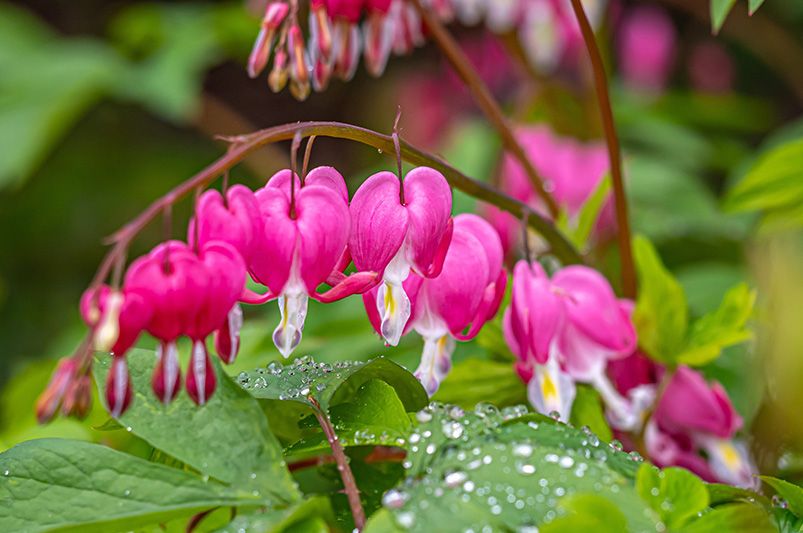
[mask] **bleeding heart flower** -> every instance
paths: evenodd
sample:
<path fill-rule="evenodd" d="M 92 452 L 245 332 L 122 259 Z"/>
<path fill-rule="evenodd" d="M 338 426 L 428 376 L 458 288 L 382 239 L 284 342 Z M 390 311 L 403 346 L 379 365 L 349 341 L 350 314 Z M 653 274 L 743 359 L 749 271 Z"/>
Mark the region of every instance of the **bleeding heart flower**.
<path fill-rule="evenodd" d="M 291 197 L 291 171 L 283 170 L 273 176 L 265 187 L 256 193 L 263 219 L 260 251 L 252 259 L 249 269 L 254 279 L 270 288 L 269 297 L 278 297 L 282 320 L 273 333 L 274 343 L 284 356 L 288 357 L 301 340 L 309 296 L 321 302 L 331 302 L 366 290 L 375 284 L 378 277 L 375 272 L 361 272 L 347 277 L 334 275 L 339 281 L 331 290 L 321 294 L 316 292 L 317 286 L 331 279 L 345 253 L 351 226 L 345 184 L 341 176 L 331 167 L 321 167 L 310 172 L 303 185 L 295 175 L 295 198 Z"/>
<path fill-rule="evenodd" d="M 470 340 L 478 334 L 484 324 L 495 315 L 505 291 L 507 276 L 502 266 L 502 249 L 497 236 L 489 224 L 476 215 L 462 214 L 454 218 L 454 231 L 439 276 L 427 279 L 413 273 L 401 284 L 410 297 L 412 314 L 409 321 L 401 327 L 403 332 L 413 329 L 423 337 L 425 342 L 420 365 L 415 374 L 430 394 L 434 394 L 451 367 L 451 356 L 455 347 L 455 340 Z M 378 298 L 383 289 L 379 287 L 364 295 L 365 306 L 373 326 L 381 335 L 382 327 Z M 385 305 L 394 300 L 387 299 Z"/>
<path fill-rule="evenodd" d="M 418 167 L 408 173 L 402 183 L 392 172 L 380 172 L 367 179 L 354 195 L 351 205 L 352 232 L 349 241 L 349 248 L 357 270 L 382 272 L 384 282 L 379 288 L 377 304 L 381 325 L 380 332 L 389 345 L 397 345 L 412 311 L 410 301 L 402 286 L 411 270 L 420 276 L 429 278 L 436 277 L 440 273 L 452 234 L 451 209 L 451 191 L 447 181 L 439 172 L 427 167 Z"/>
<path fill-rule="evenodd" d="M 656 6 L 634 6 L 625 15 L 619 30 L 618 47 L 620 68 L 626 83 L 636 89 L 651 91 L 662 91 L 666 86 L 674 60 L 676 44 L 676 33 L 671 19 L 667 12 Z"/>

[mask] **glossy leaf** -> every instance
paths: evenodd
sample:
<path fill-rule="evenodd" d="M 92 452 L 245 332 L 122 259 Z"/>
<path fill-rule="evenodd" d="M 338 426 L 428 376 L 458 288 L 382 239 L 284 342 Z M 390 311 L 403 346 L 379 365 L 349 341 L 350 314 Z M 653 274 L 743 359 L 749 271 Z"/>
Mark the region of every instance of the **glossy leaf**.
<path fill-rule="evenodd" d="M 578 427 L 587 426 L 595 434 L 605 441 L 610 441 L 612 438 L 612 432 L 605 419 L 604 408 L 599 395 L 593 388 L 583 385 L 578 385 L 575 399 L 572 405 L 572 410 L 570 420 L 572 424 Z"/>
<path fill-rule="evenodd" d="M 597 533 L 620 533 L 628 530 L 626 518 L 613 502 L 604 497 L 593 494 L 577 494 L 561 500 L 560 506 L 566 511 L 567 515 L 547 524 L 539 530 L 543 533 L 574 533 L 580 531 L 593 531 Z"/>
<path fill-rule="evenodd" d="M 303 524 L 308 521 L 316 518 L 323 519 L 323 524 L 332 523 L 334 519 L 331 507 L 328 499 L 323 497 L 312 497 L 289 507 L 285 509 L 266 511 L 253 511 L 238 514 L 234 519 L 224 527 L 217 530 L 217 533 L 238 533 L 243 531 L 265 533 L 280 533 Z"/>
<path fill-rule="evenodd" d="M 771 486 L 778 494 L 782 498 L 786 501 L 790 510 L 798 516 L 803 518 L 803 488 L 783 480 L 767 476 L 761 476 L 761 480 Z"/>
<path fill-rule="evenodd" d="M 154 395 L 150 388 L 151 375 L 155 362 L 154 353 L 144 350 L 132 350 L 127 357 L 135 396 L 129 409 L 118 419 L 122 425 L 158 449 L 213 478 L 264 493 L 279 502 L 291 502 L 299 499 L 299 494 L 282 458 L 281 446 L 271 432 L 268 423 L 258 403 L 227 377 L 217 361 L 213 360 L 218 383 L 216 392 L 203 407 L 196 406 L 184 392 L 165 407 Z M 104 387 L 110 363 L 109 356 L 98 356 L 94 366 L 97 383 Z"/>
<path fill-rule="evenodd" d="M 446 379 L 441 385 L 433 399 L 441 402 L 459 405 L 465 408 L 470 408 L 480 402 L 492 399 L 495 405 L 506 406 L 527 402 L 526 387 L 515 371 L 512 362 L 469 358 L 454 365 Z"/>
<path fill-rule="evenodd" d="M 750 504 L 729 504 L 718 507 L 704 514 L 699 518 L 686 526 L 682 529 L 683 533 L 722 533 L 726 531 L 730 533 L 772 533 L 776 531 L 771 522 L 769 515 L 758 506 Z"/>
<path fill-rule="evenodd" d="M 213 507 L 265 504 L 265 500 L 246 491 L 229 487 L 214 481 L 204 481 L 196 475 L 131 456 L 100 445 L 61 439 L 43 439 L 23 443 L 0 455 L 0 471 L 3 475 L 0 484 L 0 530 L 33 532 L 48 530 L 94 532 L 129 530 L 136 527 L 188 516 Z"/>
<path fill-rule="evenodd" d="M 689 522 L 693 517 L 707 508 L 709 503 L 709 495 L 703 482 L 696 476 L 687 470 L 673 467 L 661 470 L 649 464 L 643 464 L 638 471 L 636 479 L 636 488 L 639 494 L 659 516 L 666 526 L 673 530 Z"/>

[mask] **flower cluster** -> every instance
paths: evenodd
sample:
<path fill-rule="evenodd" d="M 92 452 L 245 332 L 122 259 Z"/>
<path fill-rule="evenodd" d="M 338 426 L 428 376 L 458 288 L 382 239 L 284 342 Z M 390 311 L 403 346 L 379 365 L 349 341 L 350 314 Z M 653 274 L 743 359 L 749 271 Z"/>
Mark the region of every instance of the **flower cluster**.
<path fill-rule="evenodd" d="M 312 90 L 324 91 L 333 75 L 348 82 L 354 75 L 362 54 L 368 72 L 375 76 L 382 75 L 391 52 L 403 56 L 425 43 L 425 33 L 420 14 L 409 0 L 309 0 L 309 27 L 306 41 L 298 19 L 298 0 L 270 0 L 248 62 L 248 74 L 255 79 L 274 57 L 267 82 L 273 91 L 280 92 L 287 84 L 296 99 L 305 100 Z M 484 22 L 488 29 L 497 34 L 515 33 L 525 54 L 534 66 L 543 70 L 553 70 L 564 58 L 574 56 L 582 43 L 582 37 L 568 0 L 420 0 L 422 5 L 445 23 L 457 20 L 466 25 L 475 25 Z M 596 24 L 602 19 L 603 0 L 583 0 L 591 22 Z"/>
<path fill-rule="evenodd" d="M 173 400 L 183 385 L 176 341 L 187 336 L 193 345 L 184 386 L 192 400 L 202 406 L 216 390 L 215 372 L 207 353 L 207 338 L 213 335 L 216 352 L 224 363 L 232 363 L 237 354 L 243 317 L 240 303 L 259 304 L 277 299 L 281 317 L 272 335 L 275 346 L 287 358 L 301 341 L 310 297 L 326 304 L 354 294 L 364 294 L 368 318 L 389 346 L 397 344 L 402 334 L 412 327 L 426 338 L 419 378 L 432 393 L 448 371 L 453 339 L 465 340 L 473 338 L 498 309 L 506 284 L 501 243 L 491 225 L 473 214 L 451 218 L 452 194 L 448 183 L 441 173 L 427 167 L 414 168 L 402 179 L 391 172 L 380 172 L 366 179 L 350 202 L 344 178 L 332 167 L 317 167 L 301 178 L 289 170 L 279 171 L 256 193 L 239 184 L 222 193 L 209 189 L 198 198 L 186 242 L 166 241 L 132 263 L 119 290 L 105 286 L 89 288 L 82 299 L 80 312 L 92 331 L 93 348 L 114 354 L 106 389 L 106 401 L 113 415 L 118 417 L 131 404 L 132 394 L 125 355 L 144 330 L 160 341 L 152 383 L 153 391 L 164 404 Z M 71 367 L 57 373 L 42 411 L 57 404 L 76 369 Z M 247 276 L 268 289 L 262 294 L 246 288 Z M 356 271 L 347 276 L 344 272 L 353 261 Z M 317 292 L 323 283 L 332 287 L 324 292 Z"/>
<path fill-rule="evenodd" d="M 745 446 L 732 440 L 742 422 L 722 387 L 716 383 L 711 387 L 697 371 L 681 366 L 671 376 L 663 388 L 659 387 L 666 370 L 637 352 L 636 333 L 631 319 L 632 303 L 617 298 L 606 279 L 593 269 L 583 266 L 567 266 L 549 277 L 538 263 L 519 261 L 514 270 L 511 304 L 505 313 L 503 325 L 506 341 L 517 358 L 516 369 L 527 386 L 528 398 L 535 409 L 544 414 L 555 414 L 564 420 L 568 419 L 576 393 L 576 382 L 594 386 L 604 403 L 608 423 L 627 442 L 626 433 L 644 435 L 644 446 L 651 459 L 659 466 L 677 465 L 691 469 L 707 480 L 725 482 L 741 486 L 752 486 L 754 469 Z"/>

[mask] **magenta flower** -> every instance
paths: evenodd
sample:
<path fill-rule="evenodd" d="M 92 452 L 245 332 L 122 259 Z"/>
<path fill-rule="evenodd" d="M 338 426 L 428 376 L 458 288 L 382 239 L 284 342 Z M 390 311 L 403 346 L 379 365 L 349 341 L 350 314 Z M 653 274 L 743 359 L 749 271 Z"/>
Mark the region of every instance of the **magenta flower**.
<path fill-rule="evenodd" d="M 568 419 L 575 393 L 575 382 L 589 383 L 599 391 L 608 409 L 609 422 L 618 429 L 631 429 L 641 425 L 641 413 L 649 404 L 650 397 L 641 398 L 646 391 L 638 391 L 638 401 L 623 398 L 609 381 L 605 371 L 608 361 L 628 356 L 635 349 L 636 337 L 628 306 L 617 298 L 606 279 L 594 270 L 583 266 L 569 266 L 557 272 L 550 281 L 540 265 L 519 261 L 515 267 L 511 305 L 506 311 L 503 324 L 506 340 L 518 358 L 517 371 L 528 383 L 528 396 L 534 407 L 542 413 L 558 412 L 564 420 Z"/>
<path fill-rule="evenodd" d="M 402 183 L 392 172 L 380 172 L 368 178 L 355 193 L 350 208 L 352 227 L 349 248 L 356 268 L 361 271 L 374 271 L 382 274 L 384 283 L 379 287 L 376 303 L 380 318 L 380 333 L 390 345 L 397 345 L 411 313 L 411 302 L 402 285 L 412 270 L 421 277 L 432 278 L 440 274 L 452 235 L 451 206 L 451 191 L 446 180 L 439 172 L 427 167 L 419 167 L 409 172 Z"/>
<path fill-rule="evenodd" d="M 336 270 L 346 251 L 351 225 L 347 200 L 347 191 L 342 176 L 330 167 L 320 167 L 310 172 L 303 185 L 295 175 L 295 198 L 291 197 L 290 170 L 283 170 L 274 175 L 256 195 L 263 219 L 260 238 L 262 244 L 248 266 L 253 278 L 270 289 L 263 301 L 278 297 L 281 320 L 273 335 L 273 341 L 283 356 L 288 357 L 301 340 L 309 297 L 324 302 L 331 302 L 366 290 L 375 284 L 378 276 L 375 272 L 362 272 L 346 277 Z M 316 292 L 317 286 L 334 278 L 337 282 L 332 289 L 322 294 Z"/>
<path fill-rule="evenodd" d="M 606 174 L 609 167 L 607 152 L 603 142 L 582 143 L 570 138 L 558 137 L 546 125 L 519 129 L 516 134 L 526 151 L 535 168 L 545 181 L 545 185 L 562 208 L 566 210 L 570 220 L 578 214 L 585 203 L 595 191 Z M 545 216 L 550 216 L 520 163 L 509 154 L 504 154 L 499 181 L 503 190 Z M 521 222 L 513 216 L 494 207 L 486 210 L 487 218 L 499 232 L 506 254 L 517 244 L 521 232 Z M 598 238 L 604 237 L 614 229 L 615 221 L 612 200 L 609 195 L 596 222 L 595 232 Z"/>
<path fill-rule="evenodd" d="M 664 10 L 656 6 L 638 6 L 631 9 L 626 13 L 619 29 L 618 52 L 620 67 L 626 83 L 636 89 L 659 92 L 665 88 L 674 62 L 676 46 L 676 33 L 671 18 Z"/>
<path fill-rule="evenodd" d="M 454 218 L 454 231 L 439 276 L 428 279 L 413 273 L 403 282 L 403 287 L 410 299 L 412 313 L 408 322 L 401 325 L 400 335 L 413 329 L 423 337 L 425 343 L 420 364 L 415 373 L 430 395 L 436 391 L 451 367 L 451 356 L 455 347 L 455 340 L 465 341 L 475 337 L 485 323 L 495 315 L 505 291 L 507 276 L 503 268 L 501 245 L 491 226 L 477 215 L 462 214 Z M 364 295 L 365 306 L 374 328 L 382 335 L 382 309 L 377 302 L 383 290 L 379 287 Z"/>
<path fill-rule="evenodd" d="M 742 419 L 735 410 L 725 390 L 717 382 L 709 385 L 701 374 L 687 367 L 680 366 L 676 371 L 663 393 L 655 410 L 651 428 L 646 440 L 648 450 L 659 462 L 673 464 L 683 459 L 685 453 L 705 451 L 710 474 L 715 480 L 740 486 L 752 487 L 755 483 L 753 476 L 755 470 L 745 446 L 731 439 L 742 426 Z M 690 444 L 685 447 L 681 445 L 686 442 Z"/>

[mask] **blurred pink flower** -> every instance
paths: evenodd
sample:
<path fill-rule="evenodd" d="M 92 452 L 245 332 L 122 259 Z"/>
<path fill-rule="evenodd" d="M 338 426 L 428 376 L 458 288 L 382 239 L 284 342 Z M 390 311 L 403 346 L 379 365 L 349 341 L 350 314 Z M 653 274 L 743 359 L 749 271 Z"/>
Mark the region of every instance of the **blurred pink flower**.
<path fill-rule="evenodd" d="M 735 74 L 735 69 L 733 61 L 722 44 L 712 40 L 708 40 L 695 46 L 692 50 L 688 65 L 688 74 L 692 87 L 698 91 L 710 93 L 727 93 L 733 89 Z"/>
<path fill-rule="evenodd" d="M 677 36 L 673 23 L 666 11 L 659 7 L 650 5 L 633 7 L 625 13 L 619 29 L 618 48 L 619 65 L 625 82 L 634 89 L 659 92 L 665 88 L 672 69 L 675 57 Z"/>

